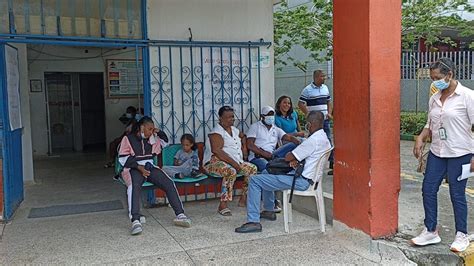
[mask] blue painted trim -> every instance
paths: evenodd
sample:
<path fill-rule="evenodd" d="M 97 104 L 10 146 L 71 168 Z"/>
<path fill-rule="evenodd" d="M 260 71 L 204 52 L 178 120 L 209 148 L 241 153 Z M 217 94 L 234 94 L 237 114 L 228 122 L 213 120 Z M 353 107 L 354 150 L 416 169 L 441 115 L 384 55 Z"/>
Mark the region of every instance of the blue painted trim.
<path fill-rule="evenodd" d="M 172 51 L 171 47 L 168 47 L 169 55 L 170 77 L 171 83 L 170 81 L 171 93 L 171 109 L 174 110 L 174 95 L 173 80 L 173 76 L 172 65 L 173 67 L 172 60 Z M 175 119 L 172 119 L 172 131 L 174 135 L 175 129 Z M 174 117 L 175 115 L 175 113 L 170 113 L 170 116 Z"/>
<path fill-rule="evenodd" d="M 203 53 L 203 49 L 201 46 L 200 48 L 200 55 L 201 73 L 201 87 L 202 105 L 202 113 L 205 114 L 205 100 L 204 75 Z M 205 141 L 206 139 L 206 118 L 203 114 L 203 127 L 202 125 L 203 131 L 203 137 Z M 212 91 L 212 86 L 211 89 Z"/>
<path fill-rule="evenodd" d="M 182 52 L 182 47 L 179 48 L 180 66 L 180 75 L 181 95 L 181 99 L 184 100 L 184 86 L 183 75 L 183 71 Z M 185 134 L 185 128 L 186 126 L 184 112 L 184 104 L 181 104 L 181 112 L 182 118 L 181 123 L 183 131 L 182 134 Z"/>
<path fill-rule="evenodd" d="M 235 48 L 238 47 L 244 47 L 242 48 L 265 46 L 271 45 L 271 42 L 228 42 L 210 41 L 206 42 L 202 41 L 196 41 L 188 42 L 190 41 L 168 40 L 149 40 L 145 39 L 141 40 L 137 39 L 124 39 L 112 38 L 90 37 L 82 37 L 60 36 L 43 35 L 13 34 L 0 34 L 0 39 L 8 39 L 8 43 L 9 42 L 18 38 L 23 41 L 29 40 L 50 41 L 62 40 L 77 41 L 89 41 L 112 42 L 130 43 L 132 47 L 136 44 L 156 46 L 187 47 L 191 46 L 194 47 L 226 47 L 231 46 Z"/>
<path fill-rule="evenodd" d="M 52 45 L 73 46 L 78 46 L 101 47 L 133 47 L 137 46 L 140 47 L 146 47 L 145 43 L 140 45 L 126 42 L 120 42 L 114 43 L 110 42 L 90 41 L 62 41 L 58 40 L 54 41 L 38 40 L 16 39 L 6 39 L 0 38 L 0 43 L 15 43 L 38 44 Z"/>
<path fill-rule="evenodd" d="M 147 16 L 147 11 L 146 13 L 147 7 L 147 0 L 141 0 L 141 22 L 142 39 L 147 41 L 148 37 L 148 30 L 147 25 L 148 27 Z"/>
<path fill-rule="evenodd" d="M 242 64 L 243 66 L 242 55 L 242 48 L 239 48 L 239 53 L 240 65 L 239 69 L 240 74 L 240 78 L 239 87 L 241 99 L 240 104 L 241 113 L 240 117 L 244 118 L 243 101 L 243 95 L 244 85 L 242 69 L 243 70 Z M 242 122 L 242 125 L 241 130 L 244 131 L 244 126 Z"/>
<path fill-rule="evenodd" d="M 161 123 L 164 124 L 164 119 L 163 100 L 163 85 L 162 68 L 162 64 L 161 47 L 158 47 L 158 51 L 159 69 L 158 67 L 159 73 L 159 84 L 160 102 L 160 109 Z M 163 129 L 162 127 L 161 129 Z"/>
<path fill-rule="evenodd" d="M 261 71 L 260 58 L 260 47 L 257 47 L 257 60 L 258 67 L 257 71 L 258 77 L 258 87 L 259 99 L 258 112 L 260 112 L 261 108 L 261 76 L 260 69 Z"/>
<path fill-rule="evenodd" d="M 252 112 L 253 111 L 252 108 L 253 108 L 252 101 L 252 68 L 251 51 L 251 47 L 248 47 L 248 51 L 249 69 L 249 91 L 250 97 L 249 101 L 251 110 L 249 110 L 250 115 Z M 253 123 L 253 116 L 251 115 L 251 123 Z"/>
<path fill-rule="evenodd" d="M 214 89 L 212 83 L 212 82 L 211 83 L 211 89 L 210 87 L 212 98 L 212 126 L 214 129 L 215 125 L 215 114 L 217 113 L 215 109 L 215 98 Z M 214 79 L 213 73 L 213 47 L 210 47 L 210 61 L 211 59 L 210 68 L 211 68 L 210 70 L 211 80 L 212 81 Z"/>
<path fill-rule="evenodd" d="M 142 64 L 143 74 L 144 102 L 144 110 L 146 115 L 150 116 L 152 113 L 152 108 L 151 101 L 152 103 L 151 94 L 151 90 L 150 69 L 150 59 L 149 48 L 147 47 L 142 47 Z"/>
<path fill-rule="evenodd" d="M 225 88 L 224 86 L 223 65 L 223 47 L 220 47 L 220 72 L 221 76 L 220 80 L 221 92 L 221 104 L 222 106 L 226 105 L 225 102 L 224 92 Z"/>
<path fill-rule="evenodd" d="M 194 81 L 194 69 L 193 50 L 192 52 L 193 47 L 190 47 L 190 65 L 191 85 L 191 100 L 192 112 L 193 128 L 193 136 L 196 136 L 196 121 L 195 108 Z"/>

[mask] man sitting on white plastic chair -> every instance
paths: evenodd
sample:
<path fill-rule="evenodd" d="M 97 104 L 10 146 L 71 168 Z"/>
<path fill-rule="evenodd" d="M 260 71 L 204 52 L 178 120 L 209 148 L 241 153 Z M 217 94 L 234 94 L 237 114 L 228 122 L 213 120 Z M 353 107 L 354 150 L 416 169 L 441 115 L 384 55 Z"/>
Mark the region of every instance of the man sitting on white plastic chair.
<path fill-rule="evenodd" d="M 274 191 L 278 191 L 291 189 L 293 180 L 293 174 L 289 173 L 286 175 L 278 175 L 268 174 L 265 170 L 262 174 L 251 176 L 248 188 L 247 207 L 247 223 L 235 229 L 235 232 L 240 233 L 261 232 L 263 230 L 259 219 L 265 219 L 275 221 L 277 216 L 274 212 Z M 323 129 L 324 117 L 323 113 L 319 111 L 312 111 L 308 114 L 306 127 L 309 132 L 308 138 L 292 151 L 286 154 L 285 161 L 290 162 L 290 166 L 295 167 L 302 161 L 305 160 L 304 169 L 301 176 L 295 179 L 295 190 L 304 191 L 308 189 L 316 181 L 316 163 L 325 151 L 331 147 L 331 145 Z M 260 208 L 261 198 L 263 198 L 263 206 L 264 210 L 260 213 Z"/>

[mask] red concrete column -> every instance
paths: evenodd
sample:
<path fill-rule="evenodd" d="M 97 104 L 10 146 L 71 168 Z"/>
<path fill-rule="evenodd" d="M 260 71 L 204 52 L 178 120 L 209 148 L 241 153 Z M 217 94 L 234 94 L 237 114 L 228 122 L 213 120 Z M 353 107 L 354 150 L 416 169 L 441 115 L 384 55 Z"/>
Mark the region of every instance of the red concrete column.
<path fill-rule="evenodd" d="M 399 123 L 400 102 L 400 64 L 401 42 L 401 0 L 334 0 L 334 118 L 335 159 L 334 180 L 334 218 L 350 227 L 362 230 L 374 238 L 390 235 L 396 232 L 398 224 L 398 199 L 400 187 Z"/>

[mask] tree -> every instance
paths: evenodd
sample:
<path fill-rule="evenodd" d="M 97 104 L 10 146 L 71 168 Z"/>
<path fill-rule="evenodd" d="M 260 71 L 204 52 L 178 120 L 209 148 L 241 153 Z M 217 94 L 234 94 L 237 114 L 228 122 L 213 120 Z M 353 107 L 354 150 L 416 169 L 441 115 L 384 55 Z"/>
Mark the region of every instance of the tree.
<path fill-rule="evenodd" d="M 306 72 L 307 63 L 312 60 L 320 62 L 326 61 L 332 57 L 332 1 L 320 0 L 313 0 L 311 4 L 314 7 L 310 8 L 304 4 L 294 8 L 288 8 L 287 2 L 283 1 L 279 9 L 274 14 L 274 38 L 275 58 L 276 62 L 286 66 L 290 61 L 295 66 Z M 300 60 L 291 56 L 290 52 L 294 46 L 301 46 L 310 53 L 309 57 L 305 60 Z"/>
<path fill-rule="evenodd" d="M 291 63 L 306 73 L 307 64 L 311 61 L 324 62 L 332 57 L 332 0 L 312 0 L 306 5 L 289 8 L 285 0 L 274 13 L 274 28 L 275 62 L 281 66 Z M 402 48 L 411 48 L 421 39 L 425 39 L 425 43 L 429 46 L 438 43 L 445 43 L 455 47 L 455 42 L 448 37 L 439 37 L 444 29 L 451 29 L 458 31 L 461 36 L 469 36 L 474 34 L 474 25 L 459 16 L 459 11 L 474 12 L 474 7 L 470 5 L 468 0 L 402 0 Z M 294 46 L 300 46 L 310 53 L 308 58 L 303 60 L 293 57 L 290 52 Z M 474 48 L 474 42 L 470 46 Z"/>
<path fill-rule="evenodd" d="M 453 46 L 458 45 L 450 37 L 440 37 L 443 30 L 450 29 L 458 31 L 460 36 L 469 36 L 474 34 L 474 25 L 459 16 L 459 11 L 474 12 L 474 7 L 470 5 L 468 0 L 402 0 L 402 47 L 406 49 L 412 47 L 421 39 L 425 39 L 425 44 L 431 46 L 437 43 L 444 43 Z M 469 47 L 474 48 L 474 43 L 471 43 Z"/>

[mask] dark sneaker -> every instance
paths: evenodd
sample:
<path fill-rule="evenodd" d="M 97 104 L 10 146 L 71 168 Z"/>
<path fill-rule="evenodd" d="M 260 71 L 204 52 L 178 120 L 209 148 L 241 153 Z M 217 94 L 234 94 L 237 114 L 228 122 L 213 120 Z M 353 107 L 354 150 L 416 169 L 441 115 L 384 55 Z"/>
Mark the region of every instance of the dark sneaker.
<path fill-rule="evenodd" d="M 247 233 L 260 232 L 262 231 L 262 227 L 260 223 L 256 223 L 248 222 L 237 228 L 235 228 L 235 232 L 238 233 Z"/>
<path fill-rule="evenodd" d="M 191 173 L 191 177 L 198 177 L 201 173 L 200 174 L 199 170 L 195 169 L 193 169 Z"/>
<path fill-rule="evenodd" d="M 327 174 L 329 175 L 333 175 L 333 170 L 330 170 L 330 172 L 329 170 Z"/>
<path fill-rule="evenodd" d="M 269 220 L 271 221 L 275 221 L 277 218 L 275 212 L 269 211 L 262 211 L 260 214 L 260 218 L 263 219 Z"/>
<path fill-rule="evenodd" d="M 131 234 L 133 235 L 137 235 L 141 233 L 142 231 L 142 226 L 139 220 L 136 220 L 132 222 Z"/>

